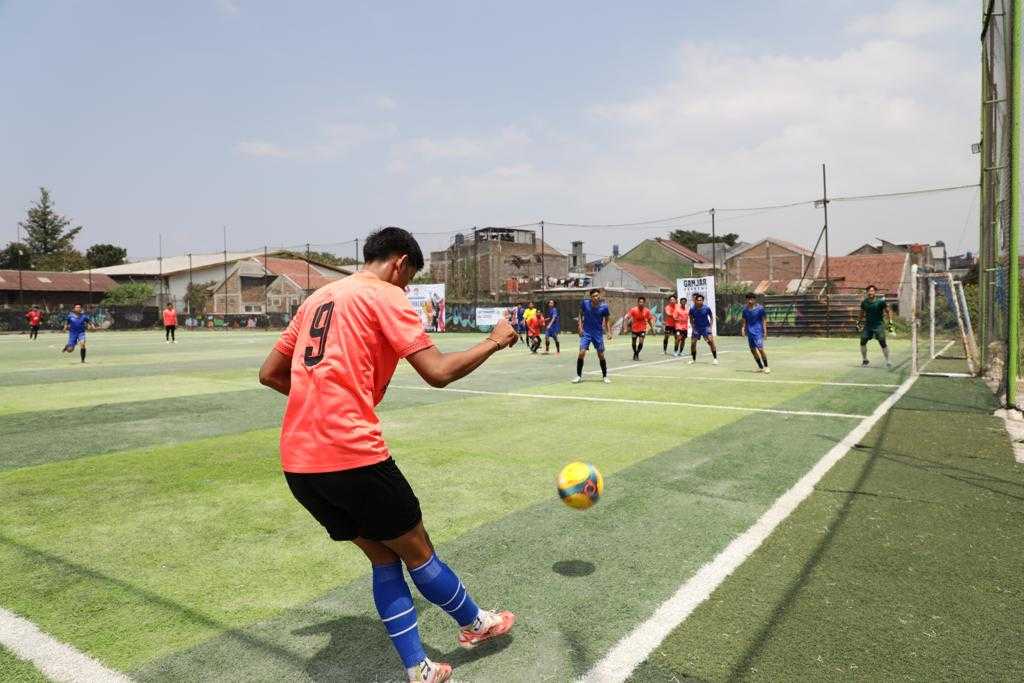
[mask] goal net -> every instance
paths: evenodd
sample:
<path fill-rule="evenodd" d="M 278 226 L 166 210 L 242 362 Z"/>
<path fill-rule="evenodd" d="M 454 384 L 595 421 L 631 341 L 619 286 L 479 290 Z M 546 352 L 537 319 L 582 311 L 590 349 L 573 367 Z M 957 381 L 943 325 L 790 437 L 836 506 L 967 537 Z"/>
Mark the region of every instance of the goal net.
<path fill-rule="evenodd" d="M 912 350 L 912 369 L 915 374 L 946 376 L 972 376 L 978 374 L 980 366 L 970 310 L 963 285 L 948 272 L 919 272 L 915 265 L 912 269 L 912 298 L 914 305 L 911 328 Z"/>

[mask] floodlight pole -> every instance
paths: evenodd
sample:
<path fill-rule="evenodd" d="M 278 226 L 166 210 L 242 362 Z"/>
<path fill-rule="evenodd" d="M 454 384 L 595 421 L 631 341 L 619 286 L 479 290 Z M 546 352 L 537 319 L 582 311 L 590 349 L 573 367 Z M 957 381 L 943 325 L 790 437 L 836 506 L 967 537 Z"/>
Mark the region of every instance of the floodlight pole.
<path fill-rule="evenodd" d="M 936 307 L 936 285 L 934 279 L 929 276 L 928 281 L 929 310 L 930 314 L 929 345 L 929 360 L 936 358 L 935 343 L 935 333 L 936 323 L 935 319 Z"/>
<path fill-rule="evenodd" d="M 826 301 L 826 336 L 831 337 L 831 302 L 830 298 L 831 292 L 829 240 L 828 209 L 827 185 L 826 176 L 826 167 L 824 163 L 821 165 L 822 171 L 823 196 L 822 201 L 824 220 L 825 250 L 825 269 L 826 283 L 825 287 Z"/>
<path fill-rule="evenodd" d="M 226 316 L 228 312 L 228 264 L 227 259 L 226 226 L 222 226 L 223 248 L 223 286 L 224 308 L 224 315 Z"/>
<path fill-rule="evenodd" d="M 713 207 L 709 212 L 711 217 L 712 237 L 712 256 L 713 266 L 712 275 L 717 276 L 717 247 L 716 224 L 715 216 L 716 212 Z"/>
<path fill-rule="evenodd" d="M 541 261 L 542 283 L 542 290 L 546 290 L 547 286 L 545 256 L 545 220 L 540 220 L 541 236 Z"/>
<path fill-rule="evenodd" d="M 186 298 L 186 311 L 187 315 L 191 316 L 191 299 L 194 294 L 192 264 L 192 252 L 187 253 L 188 259 L 188 273 L 189 283 L 188 292 L 189 294 Z"/>

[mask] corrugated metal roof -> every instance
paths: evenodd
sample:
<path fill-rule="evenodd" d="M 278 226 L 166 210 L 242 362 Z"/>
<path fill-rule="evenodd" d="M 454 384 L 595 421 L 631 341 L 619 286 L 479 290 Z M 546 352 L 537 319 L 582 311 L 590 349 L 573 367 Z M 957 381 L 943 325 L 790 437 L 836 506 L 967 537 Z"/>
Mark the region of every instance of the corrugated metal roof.
<path fill-rule="evenodd" d="M 105 292 L 118 284 L 107 275 L 93 271 L 90 284 L 90 278 L 87 271 L 83 273 L 75 273 L 44 271 L 26 271 L 21 271 L 21 290 L 26 291 L 49 292 Z M 0 291 L 19 291 L 19 270 L 0 270 Z"/>

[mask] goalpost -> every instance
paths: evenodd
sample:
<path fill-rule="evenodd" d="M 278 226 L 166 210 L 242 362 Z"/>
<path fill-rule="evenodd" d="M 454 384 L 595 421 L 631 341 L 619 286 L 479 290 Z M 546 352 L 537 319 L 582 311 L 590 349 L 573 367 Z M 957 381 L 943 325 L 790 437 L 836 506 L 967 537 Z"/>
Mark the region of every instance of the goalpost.
<path fill-rule="evenodd" d="M 911 365 L 913 374 L 952 377 L 964 377 L 978 374 L 981 366 L 971 318 L 963 285 L 948 272 L 921 272 L 916 265 L 911 267 L 911 300 L 914 304 L 911 326 L 912 360 Z M 924 371 L 935 359 L 966 362 L 967 372 Z M 922 324 L 927 328 L 921 331 Z"/>

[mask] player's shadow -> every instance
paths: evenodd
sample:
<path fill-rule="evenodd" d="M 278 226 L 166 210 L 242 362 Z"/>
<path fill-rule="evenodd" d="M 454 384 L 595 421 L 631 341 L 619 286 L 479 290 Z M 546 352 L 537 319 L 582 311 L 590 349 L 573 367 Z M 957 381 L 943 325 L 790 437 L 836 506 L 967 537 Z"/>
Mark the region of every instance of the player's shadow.
<path fill-rule="evenodd" d="M 596 566 L 591 562 L 580 560 L 564 560 L 556 561 L 552 566 L 552 571 L 562 576 L 569 577 L 577 577 L 588 576 L 592 574 L 596 571 Z"/>
<path fill-rule="evenodd" d="M 329 642 L 306 662 L 305 669 L 310 679 L 316 681 L 371 681 L 378 683 L 405 681 L 401 664 L 380 620 L 366 616 L 347 616 L 310 625 L 293 631 L 295 636 L 329 636 Z M 451 630 L 452 649 L 445 652 L 424 643 L 427 656 L 434 661 L 446 662 L 456 667 L 499 652 L 511 645 L 513 638 L 511 634 L 483 644 L 471 650 L 460 649 L 455 643 L 456 629 Z"/>

